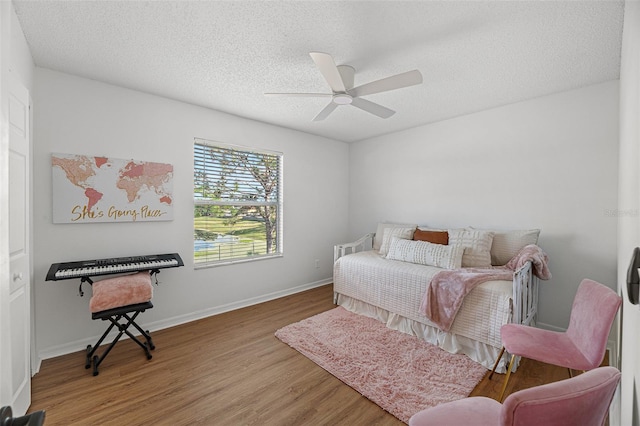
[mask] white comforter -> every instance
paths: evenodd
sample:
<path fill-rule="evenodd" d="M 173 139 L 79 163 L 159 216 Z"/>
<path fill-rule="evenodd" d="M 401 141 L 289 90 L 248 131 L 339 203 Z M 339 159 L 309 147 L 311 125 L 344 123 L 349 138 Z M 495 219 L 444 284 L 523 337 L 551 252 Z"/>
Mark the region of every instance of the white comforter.
<path fill-rule="evenodd" d="M 439 268 L 386 259 L 374 251 L 365 251 L 344 256 L 338 259 L 334 266 L 334 291 L 338 293 L 367 303 L 429 326 L 436 326 L 420 312 L 420 306 L 427 286 L 433 275 L 442 270 Z M 512 281 L 488 281 L 475 288 L 466 296 L 449 333 L 462 336 L 499 348 L 501 348 L 500 327 L 509 322 L 511 313 Z"/>

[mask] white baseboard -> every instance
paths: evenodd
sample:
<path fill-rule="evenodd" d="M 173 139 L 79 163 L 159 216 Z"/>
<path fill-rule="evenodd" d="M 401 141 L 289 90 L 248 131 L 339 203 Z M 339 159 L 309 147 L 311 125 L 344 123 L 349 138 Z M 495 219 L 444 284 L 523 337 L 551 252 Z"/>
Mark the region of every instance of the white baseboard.
<path fill-rule="evenodd" d="M 187 314 L 149 323 L 145 323 L 145 329 L 152 331 L 156 331 L 212 316 L 262 303 L 301 292 L 332 283 L 332 277 L 322 280 L 283 290 L 227 304 L 209 308 Z M 79 351 L 96 342 L 101 337 L 97 335 L 44 349 L 38 352 L 37 369 L 34 374 L 39 371 L 41 362 L 43 360 Z M 111 341 L 118 333 L 114 331 L 105 339 L 105 343 Z M 126 335 L 122 338 L 128 338 Z"/>
<path fill-rule="evenodd" d="M 547 330 L 558 332 L 566 332 L 566 329 L 565 329 L 548 324 L 536 321 L 536 327 Z"/>

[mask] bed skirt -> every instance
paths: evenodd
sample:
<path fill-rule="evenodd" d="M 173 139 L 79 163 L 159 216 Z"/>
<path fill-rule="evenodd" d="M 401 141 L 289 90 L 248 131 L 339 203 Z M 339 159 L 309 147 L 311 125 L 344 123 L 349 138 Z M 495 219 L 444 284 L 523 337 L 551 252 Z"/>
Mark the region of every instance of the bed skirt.
<path fill-rule="evenodd" d="M 500 352 L 499 348 L 462 336 L 443 331 L 435 327 L 427 325 L 362 301 L 339 293 L 334 293 L 334 302 L 352 312 L 376 319 L 392 329 L 416 336 L 451 353 L 461 353 L 466 355 L 471 359 L 479 363 L 489 370 L 491 370 Z M 500 373 L 506 373 L 506 361 L 503 356 L 496 371 Z"/>

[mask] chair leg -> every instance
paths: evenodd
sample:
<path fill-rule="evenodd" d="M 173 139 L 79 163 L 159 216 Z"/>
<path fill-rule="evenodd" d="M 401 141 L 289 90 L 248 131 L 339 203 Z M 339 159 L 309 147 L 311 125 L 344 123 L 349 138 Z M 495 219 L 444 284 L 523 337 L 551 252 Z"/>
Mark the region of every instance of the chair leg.
<path fill-rule="evenodd" d="M 503 402 L 503 399 L 512 370 L 512 367 L 514 363 L 516 355 L 512 355 L 507 369 L 506 375 L 502 389 L 499 397 L 498 402 Z"/>
<path fill-rule="evenodd" d="M 568 368 L 569 376 L 571 378 L 573 378 L 573 373 L 571 368 Z"/>
<path fill-rule="evenodd" d="M 503 346 L 497 358 L 490 375 L 489 374 L 489 379 L 490 381 L 505 351 L 505 347 Z"/>

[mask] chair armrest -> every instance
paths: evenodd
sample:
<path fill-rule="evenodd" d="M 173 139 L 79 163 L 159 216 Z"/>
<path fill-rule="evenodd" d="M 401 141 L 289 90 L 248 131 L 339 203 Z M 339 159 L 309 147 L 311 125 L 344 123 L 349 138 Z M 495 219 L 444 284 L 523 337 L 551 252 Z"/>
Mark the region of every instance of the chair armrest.
<path fill-rule="evenodd" d="M 368 233 L 359 239 L 353 242 L 338 244 L 334 246 L 334 263 L 341 257 L 347 254 L 354 253 L 360 251 L 364 251 L 367 245 L 372 245 L 373 240 L 375 233 Z"/>

